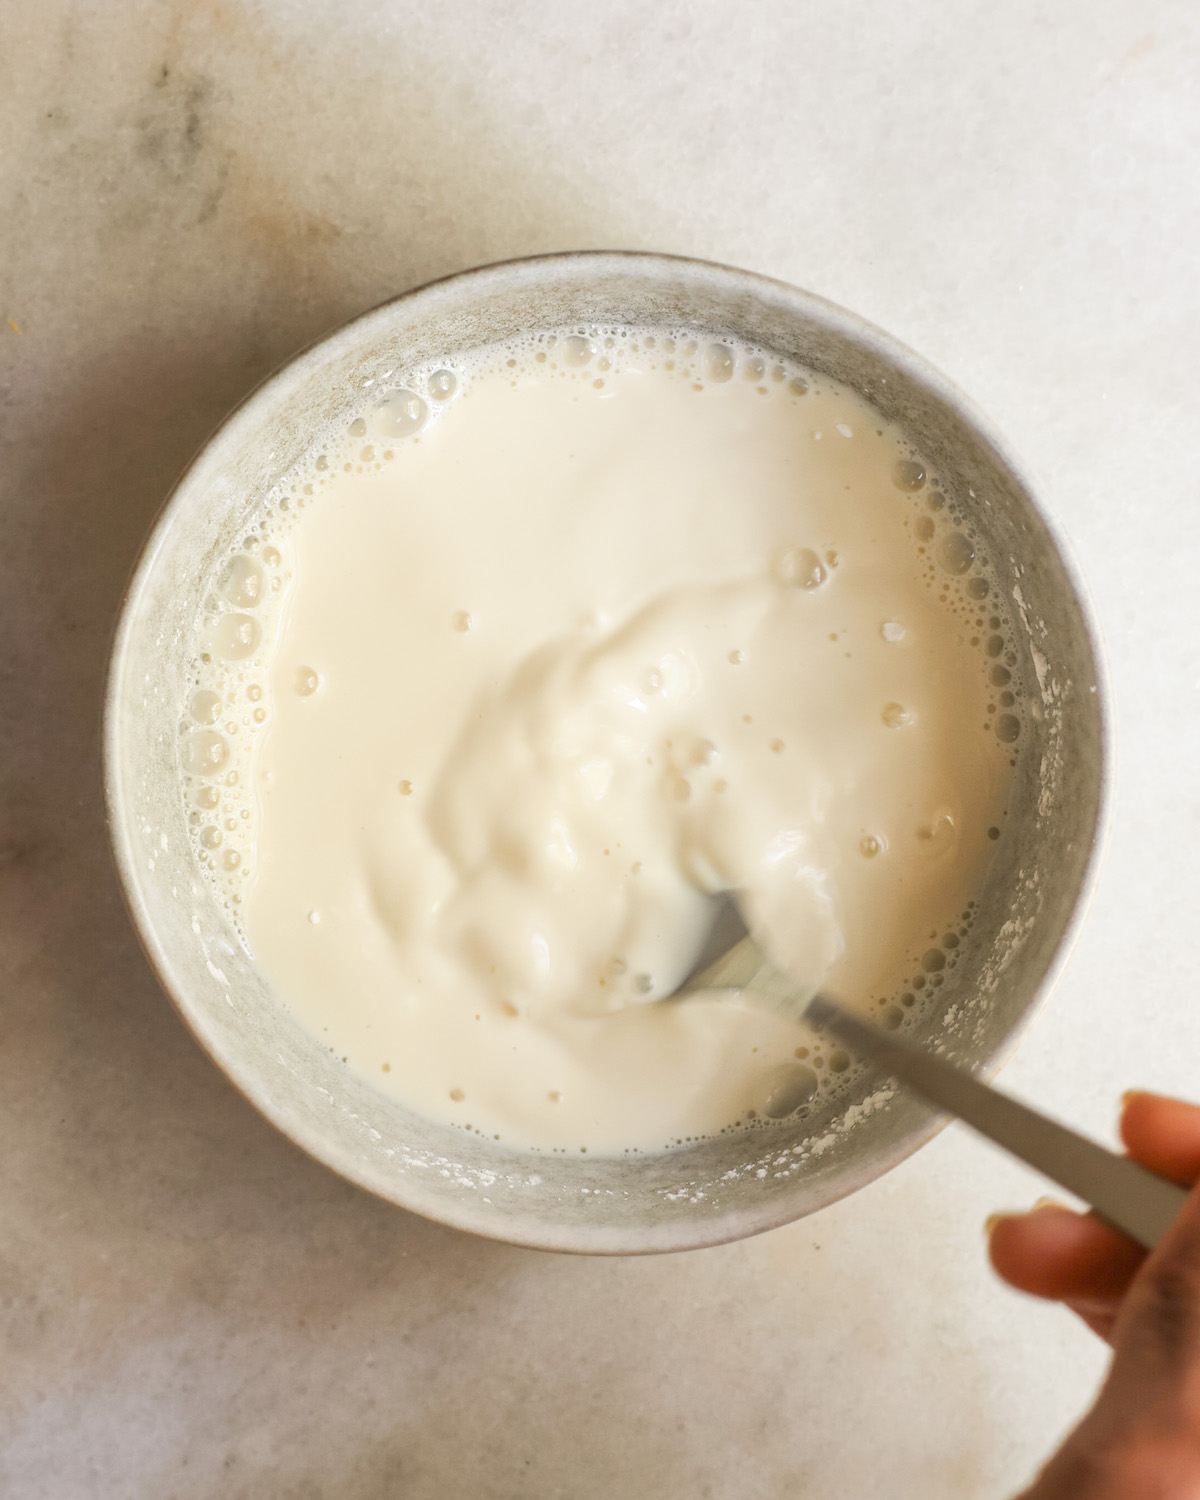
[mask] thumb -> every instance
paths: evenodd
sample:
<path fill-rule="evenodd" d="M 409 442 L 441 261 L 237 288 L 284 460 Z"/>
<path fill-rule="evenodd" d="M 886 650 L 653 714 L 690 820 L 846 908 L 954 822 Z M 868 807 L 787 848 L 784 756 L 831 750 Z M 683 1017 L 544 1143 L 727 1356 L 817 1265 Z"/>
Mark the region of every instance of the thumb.
<path fill-rule="evenodd" d="M 1176 1221 L 1134 1279 L 1111 1332 L 1115 1358 L 1105 1390 L 1127 1408 L 1129 1403 L 1161 1409 L 1162 1403 L 1200 1432 L 1200 1190 L 1193 1191 Z"/>

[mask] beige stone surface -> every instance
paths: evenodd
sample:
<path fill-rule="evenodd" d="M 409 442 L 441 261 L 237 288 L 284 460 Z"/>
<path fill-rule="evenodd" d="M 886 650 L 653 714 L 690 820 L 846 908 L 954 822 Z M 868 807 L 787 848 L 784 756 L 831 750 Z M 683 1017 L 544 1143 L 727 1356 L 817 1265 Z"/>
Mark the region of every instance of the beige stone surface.
<path fill-rule="evenodd" d="M 855 1200 L 754 1242 L 657 1260 L 599 1261 L 546 1256 L 462 1237 L 364 1197 L 295 1151 L 237 1096 L 185 1035 L 142 960 L 111 871 L 99 794 L 98 713 L 110 630 L 142 535 L 181 467 L 223 414 L 275 365 L 352 314 L 428 278 L 501 256 L 575 247 L 655 248 L 726 260 L 798 282 L 881 322 L 959 379 L 1040 471 L 1093 584 L 1112 653 L 1121 753 L 1113 839 L 1095 911 L 1070 971 L 1006 1076 L 1009 1086 L 1095 1132 L 1109 1133 L 1116 1094 L 1133 1082 L 1200 1094 L 1196 994 L 1200 737 L 1198 460 L 1200 16 L 1188 0 L 845 0 L 844 4 L 506 0 L 417 5 L 410 0 L 0 0 L 0 1493 L 28 1500 L 436 1500 L 703 1500 L 979 1500 L 1013 1494 L 1086 1401 L 1104 1365 L 1099 1350 L 1059 1311 L 1023 1302 L 991 1281 L 983 1261 L 982 1216 L 1040 1192 L 1036 1180 L 957 1128 Z"/>

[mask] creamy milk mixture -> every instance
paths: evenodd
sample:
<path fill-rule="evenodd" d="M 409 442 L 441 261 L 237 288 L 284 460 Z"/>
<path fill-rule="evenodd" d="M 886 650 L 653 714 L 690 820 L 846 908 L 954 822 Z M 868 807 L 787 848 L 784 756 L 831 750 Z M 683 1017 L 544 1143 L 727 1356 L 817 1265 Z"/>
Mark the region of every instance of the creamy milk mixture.
<path fill-rule="evenodd" d="M 263 520 L 224 565 L 209 602 L 182 751 L 198 854 L 215 875 L 262 970 L 295 1014 L 349 1066 L 425 1115 L 541 1150 L 649 1151 L 791 1111 L 847 1065 L 799 1023 L 745 1000 L 711 996 L 661 1004 L 691 967 L 712 915 L 710 893 L 731 887 L 774 958 L 894 1026 L 941 983 L 970 924 L 972 905 L 1000 831 L 1020 723 L 1004 616 L 957 504 L 871 407 L 847 390 L 747 349 L 648 332 L 593 329 L 548 335 L 364 395 L 362 414 L 265 505 Z"/>

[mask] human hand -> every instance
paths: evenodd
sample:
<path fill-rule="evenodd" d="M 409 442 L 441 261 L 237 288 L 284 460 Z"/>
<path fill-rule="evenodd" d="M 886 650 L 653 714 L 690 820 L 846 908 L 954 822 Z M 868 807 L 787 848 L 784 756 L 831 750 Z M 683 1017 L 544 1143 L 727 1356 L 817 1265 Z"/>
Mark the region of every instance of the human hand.
<path fill-rule="evenodd" d="M 1000 1216 L 991 1222 L 989 1251 L 994 1268 L 1011 1285 L 1037 1296 L 1062 1301 L 1114 1349 L 1110 1372 L 1093 1408 L 1025 1495 L 1024 1500 L 1200 1500 L 1200 1192 L 1193 1192 L 1172 1229 L 1151 1255 L 1094 1216 L 1046 1202 L 1027 1214 Z M 1190 1188 L 1200 1180 L 1200 1107 L 1145 1092 L 1125 1095 L 1119 1131 L 1130 1156 L 1161 1175 Z"/>

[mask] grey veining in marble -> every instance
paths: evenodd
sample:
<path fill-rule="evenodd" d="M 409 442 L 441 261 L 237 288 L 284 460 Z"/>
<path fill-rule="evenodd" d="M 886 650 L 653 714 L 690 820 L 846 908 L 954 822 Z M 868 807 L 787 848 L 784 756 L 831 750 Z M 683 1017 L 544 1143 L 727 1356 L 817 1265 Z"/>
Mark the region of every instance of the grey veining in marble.
<path fill-rule="evenodd" d="M 1104 1362 L 1082 1329 L 994 1284 L 983 1262 L 983 1214 L 1037 1194 L 1035 1180 L 955 1129 L 869 1191 L 810 1220 L 741 1245 L 648 1261 L 575 1260 L 510 1249 L 437 1228 L 358 1193 L 294 1150 L 238 1098 L 183 1032 L 147 971 L 117 895 L 99 804 L 98 715 L 110 626 L 139 541 L 176 474 L 220 417 L 278 362 L 365 306 L 435 275 L 507 255 L 602 244 L 679 251 L 745 265 L 807 286 L 890 328 L 961 382 L 1040 472 L 1091 581 L 1112 654 L 1121 760 L 1113 837 L 1092 922 L 1051 1005 L 1006 1073 L 1007 1084 L 1093 1132 L 1109 1134 L 1117 1093 L 1132 1082 L 1195 1093 L 1200 1010 L 1195 1001 L 1200 680 L 1195 653 L 1200 197 L 1194 165 L 1200 18 L 1187 0 L 819 4 L 779 0 L 737 10 L 705 0 L 417 5 L 407 0 L 0 1 L 0 1450 L 0 1493 L 28 1500 L 313 1500 L 558 1499 L 1000 1498 L 1015 1491 L 1088 1398 Z"/>

